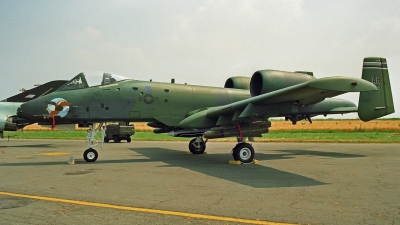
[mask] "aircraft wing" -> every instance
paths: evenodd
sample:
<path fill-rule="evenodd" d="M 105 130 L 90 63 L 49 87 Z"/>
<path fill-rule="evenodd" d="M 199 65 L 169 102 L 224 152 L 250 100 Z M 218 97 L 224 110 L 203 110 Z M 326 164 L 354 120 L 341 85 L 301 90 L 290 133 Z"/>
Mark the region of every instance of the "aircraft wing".
<path fill-rule="evenodd" d="M 283 107 L 288 107 L 289 112 L 292 105 L 305 106 L 320 102 L 326 98 L 336 96 L 348 92 L 357 92 L 378 90 L 374 84 L 360 78 L 340 77 L 327 77 L 313 80 L 271 92 L 252 97 L 247 99 L 222 106 L 211 107 L 193 114 L 181 121 L 179 125 L 186 128 L 201 128 L 212 127 L 231 123 L 240 119 L 244 119 L 256 116 L 259 116 L 269 110 L 279 110 Z M 333 114 L 337 113 L 356 112 L 358 108 L 354 105 L 345 106 L 341 105 L 336 109 L 331 109 Z"/>

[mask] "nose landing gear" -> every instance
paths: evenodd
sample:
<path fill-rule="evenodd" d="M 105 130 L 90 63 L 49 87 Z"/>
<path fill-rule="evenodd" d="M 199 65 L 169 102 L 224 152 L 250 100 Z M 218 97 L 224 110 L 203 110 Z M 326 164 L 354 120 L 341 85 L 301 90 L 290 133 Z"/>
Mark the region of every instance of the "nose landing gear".
<path fill-rule="evenodd" d="M 102 136 L 100 139 L 100 145 L 101 149 L 103 148 L 104 138 L 106 130 L 106 127 L 103 129 L 103 123 L 99 123 L 97 127 L 96 128 L 94 123 L 94 125 L 89 125 L 89 129 L 87 132 L 87 138 L 88 148 L 83 154 L 83 156 L 86 162 L 94 162 L 96 161 L 98 157 L 98 153 L 93 147 L 99 144 L 99 143 L 96 139 L 98 132 L 102 131 Z"/>
<path fill-rule="evenodd" d="M 91 148 L 87 149 L 83 154 L 83 158 L 84 156 L 85 161 L 90 162 L 94 162 L 96 161 L 98 157 L 98 152 L 94 149 Z"/>

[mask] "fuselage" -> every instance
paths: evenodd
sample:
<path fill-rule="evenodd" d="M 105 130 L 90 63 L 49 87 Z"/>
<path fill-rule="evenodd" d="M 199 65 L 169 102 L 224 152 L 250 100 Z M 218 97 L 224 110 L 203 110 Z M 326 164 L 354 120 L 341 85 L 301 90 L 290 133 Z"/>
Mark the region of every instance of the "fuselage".
<path fill-rule="evenodd" d="M 44 116 L 54 112 L 57 124 L 62 123 L 88 123 L 108 121 L 144 122 L 159 121 L 169 126 L 177 126 L 191 111 L 214 106 L 224 105 L 245 99 L 250 97 L 250 92 L 246 90 L 190 85 L 185 84 L 165 83 L 131 80 L 126 80 L 115 83 L 74 90 L 61 90 L 23 104 L 18 111 L 18 116 L 40 122 L 51 122 L 50 117 Z M 68 106 L 64 106 L 64 110 L 53 110 L 60 107 L 55 104 L 61 99 L 71 104 Z M 54 102 L 54 106 L 49 105 L 49 102 Z"/>
<path fill-rule="evenodd" d="M 163 83 L 147 81 L 125 80 L 109 84 L 90 87 L 78 84 L 73 80 L 69 83 L 80 87 L 70 90 L 62 87 L 57 91 L 22 104 L 18 110 L 18 116 L 42 124 L 79 124 L 83 125 L 100 122 L 159 122 L 169 127 L 180 127 L 180 122 L 189 116 L 207 108 L 225 105 L 247 99 L 251 97 L 249 90 L 236 89 L 169 83 Z M 307 106 L 295 105 L 291 102 L 284 102 L 266 109 L 268 117 L 282 117 L 295 116 L 300 118 L 333 113 L 331 109 L 343 107 L 352 107 L 357 111 L 356 106 L 352 102 L 340 99 L 329 98 Z M 197 124 L 198 128 L 212 127 L 217 123 L 215 121 L 210 124 Z"/>

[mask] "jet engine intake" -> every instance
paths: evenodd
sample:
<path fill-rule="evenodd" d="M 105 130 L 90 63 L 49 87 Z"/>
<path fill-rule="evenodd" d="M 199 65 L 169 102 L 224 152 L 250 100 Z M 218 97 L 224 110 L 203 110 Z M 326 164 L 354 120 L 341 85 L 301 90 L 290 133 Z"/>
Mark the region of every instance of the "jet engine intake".
<path fill-rule="evenodd" d="M 251 79 L 250 84 L 250 92 L 252 97 L 271 92 L 291 86 L 310 81 L 316 79 L 316 78 L 310 75 L 301 72 L 297 73 L 293 72 L 289 72 L 273 70 L 261 70 L 254 73 Z"/>
<path fill-rule="evenodd" d="M 227 79 L 225 83 L 224 88 L 231 88 L 238 89 L 249 90 L 250 88 L 250 82 L 251 78 L 249 77 L 237 76 L 235 77 L 231 77 Z"/>

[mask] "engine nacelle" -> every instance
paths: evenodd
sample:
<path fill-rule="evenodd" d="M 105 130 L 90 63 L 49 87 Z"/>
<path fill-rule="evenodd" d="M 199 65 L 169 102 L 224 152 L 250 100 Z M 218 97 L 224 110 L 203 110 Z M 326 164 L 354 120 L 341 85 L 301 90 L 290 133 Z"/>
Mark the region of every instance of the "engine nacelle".
<path fill-rule="evenodd" d="M 269 70 L 261 70 L 254 73 L 251 79 L 250 84 L 250 90 L 251 96 L 256 96 L 267 93 L 271 92 L 291 86 L 310 81 L 316 79 L 316 78 L 307 74 L 303 73 L 287 72 L 283 71 Z"/>
<path fill-rule="evenodd" d="M 231 88 L 240 89 L 249 90 L 250 88 L 250 82 L 251 78 L 250 77 L 236 76 L 237 77 L 232 77 L 227 79 L 225 83 L 224 88 Z"/>

